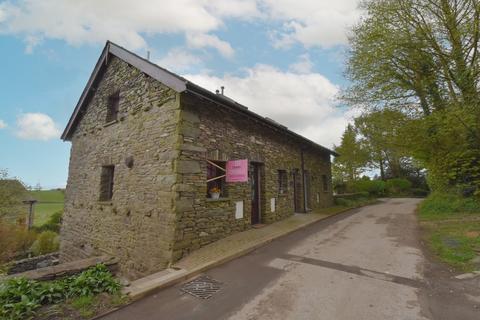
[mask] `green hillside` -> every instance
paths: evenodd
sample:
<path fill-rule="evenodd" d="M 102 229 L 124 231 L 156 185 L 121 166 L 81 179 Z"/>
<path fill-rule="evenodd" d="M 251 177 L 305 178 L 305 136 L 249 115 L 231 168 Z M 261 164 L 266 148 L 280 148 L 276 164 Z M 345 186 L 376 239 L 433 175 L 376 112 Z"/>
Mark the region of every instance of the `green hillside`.
<path fill-rule="evenodd" d="M 31 191 L 32 196 L 38 201 L 35 206 L 35 210 L 34 225 L 40 226 L 47 221 L 50 216 L 54 213 L 58 211 L 62 211 L 64 207 L 64 190 L 52 189 L 54 190 L 49 190 Z"/>

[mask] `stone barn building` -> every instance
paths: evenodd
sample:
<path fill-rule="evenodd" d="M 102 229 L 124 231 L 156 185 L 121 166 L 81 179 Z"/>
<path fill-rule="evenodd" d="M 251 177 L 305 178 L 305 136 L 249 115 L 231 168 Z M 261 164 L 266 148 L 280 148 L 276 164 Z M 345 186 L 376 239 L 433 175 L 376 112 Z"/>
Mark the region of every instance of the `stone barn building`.
<path fill-rule="evenodd" d="M 220 93 L 213 93 L 108 41 L 61 138 L 72 143 L 63 224 L 61 232 L 61 260 L 67 261 L 105 253 L 119 258 L 122 274 L 132 279 L 160 270 L 194 250 L 233 233 L 248 229 L 254 224 L 268 224 L 292 215 L 332 205 L 331 168 L 330 156 L 335 153 L 299 135 L 271 119 L 263 117 Z"/>

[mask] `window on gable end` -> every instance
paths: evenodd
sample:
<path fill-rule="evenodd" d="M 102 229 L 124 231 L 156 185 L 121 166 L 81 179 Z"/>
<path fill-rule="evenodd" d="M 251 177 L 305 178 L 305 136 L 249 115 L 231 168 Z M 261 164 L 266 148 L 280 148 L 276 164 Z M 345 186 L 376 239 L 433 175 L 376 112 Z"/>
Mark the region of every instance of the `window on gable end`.
<path fill-rule="evenodd" d="M 112 94 L 108 97 L 107 108 L 106 123 L 118 120 L 119 107 L 120 99 L 120 93 L 121 92 L 117 91 L 116 92 Z"/>

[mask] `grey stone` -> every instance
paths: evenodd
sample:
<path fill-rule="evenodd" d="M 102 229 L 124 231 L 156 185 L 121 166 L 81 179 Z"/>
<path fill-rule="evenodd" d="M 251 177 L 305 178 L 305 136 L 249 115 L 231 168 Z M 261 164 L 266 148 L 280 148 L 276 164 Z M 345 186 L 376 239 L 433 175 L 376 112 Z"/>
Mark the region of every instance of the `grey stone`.
<path fill-rule="evenodd" d="M 183 174 L 188 173 L 199 173 L 201 172 L 200 168 L 200 164 L 198 161 L 186 160 L 177 160 L 176 165 L 176 171 Z"/>

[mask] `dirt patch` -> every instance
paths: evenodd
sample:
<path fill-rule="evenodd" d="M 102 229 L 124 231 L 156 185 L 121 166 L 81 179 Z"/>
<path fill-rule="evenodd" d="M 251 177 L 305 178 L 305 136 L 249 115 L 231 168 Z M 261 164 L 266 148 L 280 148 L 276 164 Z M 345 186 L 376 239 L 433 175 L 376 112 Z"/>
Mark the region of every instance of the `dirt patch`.
<path fill-rule="evenodd" d="M 465 233 L 465 236 L 469 238 L 476 238 L 480 236 L 480 232 L 476 231 L 469 231 Z"/>

